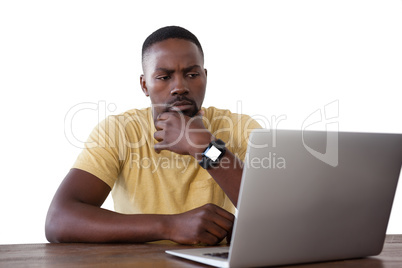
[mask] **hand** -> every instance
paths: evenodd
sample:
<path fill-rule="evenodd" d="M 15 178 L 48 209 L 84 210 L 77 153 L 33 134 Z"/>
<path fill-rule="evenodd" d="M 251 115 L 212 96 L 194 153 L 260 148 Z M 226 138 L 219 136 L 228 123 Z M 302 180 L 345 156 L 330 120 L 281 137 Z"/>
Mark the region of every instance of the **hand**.
<path fill-rule="evenodd" d="M 229 242 L 234 220 L 234 215 L 223 209 L 213 204 L 208 204 L 181 214 L 171 215 L 169 226 L 169 239 L 180 244 L 202 244 L 213 245 L 217 244 L 227 237 Z"/>
<path fill-rule="evenodd" d="M 212 134 L 205 127 L 202 120 L 203 111 L 200 110 L 194 117 L 190 117 L 178 112 L 166 112 L 159 115 L 154 123 L 157 130 L 154 134 L 154 138 L 159 142 L 154 147 L 156 152 L 158 153 L 163 150 L 169 150 L 176 153 L 184 155 L 190 155 L 194 156 L 198 153 L 204 151 L 213 138 Z"/>

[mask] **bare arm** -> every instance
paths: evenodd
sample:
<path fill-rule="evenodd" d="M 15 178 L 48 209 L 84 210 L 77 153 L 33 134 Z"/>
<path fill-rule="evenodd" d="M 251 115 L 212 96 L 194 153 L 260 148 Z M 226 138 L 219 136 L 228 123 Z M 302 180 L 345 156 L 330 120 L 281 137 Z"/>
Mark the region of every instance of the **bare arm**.
<path fill-rule="evenodd" d="M 223 190 L 235 206 L 237 206 L 238 198 L 242 176 L 243 169 L 243 165 L 242 161 L 238 158 L 231 152 L 227 148 L 226 153 L 220 161 L 219 166 L 212 168 L 207 170 L 209 173 Z M 200 162 L 202 152 L 198 152 L 194 157 Z M 207 144 L 205 148 L 209 145 Z"/>
<path fill-rule="evenodd" d="M 78 169 L 72 169 L 63 181 L 55 195 L 48 212 L 45 229 L 47 239 L 52 242 L 145 242 L 166 239 L 185 244 L 205 243 L 212 245 L 218 243 L 230 232 L 234 218 L 231 214 L 220 208 L 213 205 L 208 205 L 182 214 L 172 215 L 152 215 L 148 214 L 136 215 L 125 215 L 100 208 L 110 191 L 110 187 L 94 175 Z"/>
<path fill-rule="evenodd" d="M 167 112 L 158 116 L 155 125 L 157 130 L 154 135 L 155 139 L 159 141 L 155 146 L 156 153 L 162 150 L 168 150 L 185 155 L 192 155 L 197 161 L 201 160 L 203 151 L 205 150 L 211 141 L 216 139 L 203 125 L 201 112 L 196 116 L 192 118 L 188 117 L 176 112 Z M 209 173 L 220 186 L 230 199 L 235 206 L 237 205 L 238 197 L 242 175 L 243 167 L 243 162 L 227 149 L 225 154 L 218 167 L 208 169 Z"/>

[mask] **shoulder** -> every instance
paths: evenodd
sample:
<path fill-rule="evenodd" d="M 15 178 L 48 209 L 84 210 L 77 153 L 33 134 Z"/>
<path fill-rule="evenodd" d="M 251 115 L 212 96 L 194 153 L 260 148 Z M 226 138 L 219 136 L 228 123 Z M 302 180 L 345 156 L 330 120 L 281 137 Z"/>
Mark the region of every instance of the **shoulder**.
<path fill-rule="evenodd" d="M 211 119 L 218 116 L 230 116 L 237 115 L 239 114 L 233 113 L 227 109 L 220 109 L 212 106 L 210 107 L 206 107 L 208 108 L 203 107 L 202 110 L 204 110 L 205 114 L 204 116 L 209 119 L 211 118 Z"/>
<path fill-rule="evenodd" d="M 244 160 L 247 147 L 247 144 L 250 132 L 254 129 L 261 128 L 260 124 L 255 120 L 251 116 L 237 113 L 233 113 L 229 110 L 220 109 L 213 107 L 203 108 L 204 112 L 204 124 L 215 137 L 220 139 L 224 141 L 228 149 L 234 154 L 242 160 Z"/>
<path fill-rule="evenodd" d="M 106 139 L 124 139 L 131 142 L 136 142 L 145 138 L 148 138 L 153 131 L 154 126 L 152 121 L 149 119 L 152 118 L 151 109 L 147 108 L 145 109 L 132 109 L 116 115 L 111 115 L 106 118 L 99 123 L 94 129 L 91 135 L 94 139 L 100 136 Z"/>
<path fill-rule="evenodd" d="M 138 120 L 149 120 L 151 116 L 151 108 L 149 107 L 150 108 L 138 109 L 134 109 L 128 110 L 124 112 L 117 115 L 108 116 L 111 117 L 114 119 L 119 118 L 128 119 L 130 118 Z"/>
<path fill-rule="evenodd" d="M 123 127 L 123 128 L 132 127 L 140 127 L 146 129 L 150 126 L 152 122 L 150 121 L 152 117 L 151 110 L 151 108 L 146 108 L 144 109 L 132 109 L 116 115 L 111 115 L 106 118 L 103 122 L 103 124 L 110 124 L 115 125 L 120 128 Z"/>
<path fill-rule="evenodd" d="M 221 109 L 214 107 L 209 107 L 207 108 L 202 108 L 205 112 L 204 116 L 206 121 L 205 123 L 213 128 L 218 128 L 227 127 L 232 128 L 240 124 L 241 125 L 246 126 L 252 128 L 262 128 L 253 118 L 248 115 L 238 113 L 234 113 L 227 109 Z"/>
<path fill-rule="evenodd" d="M 247 115 L 237 113 L 233 113 L 229 110 L 225 109 L 220 109 L 213 107 L 203 108 L 205 113 L 203 118 L 205 127 L 216 137 L 225 141 L 228 145 L 237 146 L 241 146 L 245 145 L 241 142 L 248 140 L 249 133 L 254 129 L 261 128 L 260 124 L 255 120 L 251 117 Z"/>

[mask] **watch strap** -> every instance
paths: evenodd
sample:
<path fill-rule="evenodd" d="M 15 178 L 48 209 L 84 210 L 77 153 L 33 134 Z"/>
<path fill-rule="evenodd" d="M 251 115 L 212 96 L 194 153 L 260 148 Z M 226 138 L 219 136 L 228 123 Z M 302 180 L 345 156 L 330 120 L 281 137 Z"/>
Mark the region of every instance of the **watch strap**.
<path fill-rule="evenodd" d="M 224 155 L 226 151 L 225 143 L 222 140 L 218 139 L 216 140 L 211 142 L 207 148 L 203 152 L 201 161 L 199 161 L 199 165 L 203 168 L 206 169 L 217 166 L 218 165 L 220 160 Z M 216 147 L 221 153 L 218 158 L 214 161 L 208 157 L 207 158 L 206 153 L 212 146 Z"/>

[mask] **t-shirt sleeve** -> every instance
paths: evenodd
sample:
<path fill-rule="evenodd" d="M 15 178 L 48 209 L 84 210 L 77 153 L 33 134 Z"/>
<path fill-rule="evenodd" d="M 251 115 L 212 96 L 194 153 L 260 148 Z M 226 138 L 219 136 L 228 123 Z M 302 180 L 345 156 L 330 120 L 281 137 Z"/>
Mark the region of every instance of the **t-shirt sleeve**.
<path fill-rule="evenodd" d="M 250 133 L 255 129 L 260 129 L 262 128 L 260 124 L 254 119 L 247 115 L 242 115 L 241 120 L 237 122 L 237 123 L 234 127 L 234 132 L 236 132 L 233 136 L 238 138 L 237 144 L 241 145 L 235 149 L 235 153 L 237 157 L 239 157 L 243 162 L 245 159 Z"/>
<path fill-rule="evenodd" d="M 125 159 L 126 154 L 123 141 L 125 134 L 121 129 L 116 119 L 112 116 L 110 116 L 97 125 L 90 134 L 85 144 L 85 147 L 79 155 L 72 168 L 83 170 L 92 174 L 100 179 L 113 188 Z"/>

